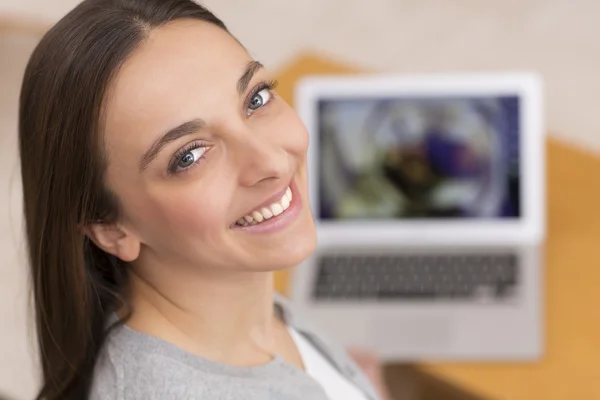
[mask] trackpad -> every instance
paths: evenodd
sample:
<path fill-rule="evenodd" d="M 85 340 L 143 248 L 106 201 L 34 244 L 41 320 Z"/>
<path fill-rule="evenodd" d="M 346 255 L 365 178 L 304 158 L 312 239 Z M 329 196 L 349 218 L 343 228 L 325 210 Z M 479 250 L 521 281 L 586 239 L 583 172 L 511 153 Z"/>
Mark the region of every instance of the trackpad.
<path fill-rule="evenodd" d="M 386 349 L 386 353 L 405 355 L 409 357 L 414 354 L 420 357 L 428 354 L 437 355 L 441 352 L 447 351 L 451 346 L 455 331 L 451 316 L 446 313 L 437 315 L 416 315 L 387 318 L 375 318 L 371 326 L 369 337 L 377 348 Z"/>

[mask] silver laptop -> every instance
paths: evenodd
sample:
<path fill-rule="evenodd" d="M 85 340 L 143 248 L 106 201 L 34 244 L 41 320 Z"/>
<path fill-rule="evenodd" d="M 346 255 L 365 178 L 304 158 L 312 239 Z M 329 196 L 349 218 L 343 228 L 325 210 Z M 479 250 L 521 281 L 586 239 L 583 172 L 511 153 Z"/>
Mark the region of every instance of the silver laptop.
<path fill-rule="evenodd" d="M 315 77 L 304 78 L 296 87 L 296 107 L 310 133 L 309 164 L 311 206 L 317 223 L 318 243 L 316 254 L 294 270 L 290 296 L 297 307 L 344 345 L 362 345 L 380 353 L 384 360 L 531 360 L 541 357 L 543 349 L 542 288 L 543 263 L 541 250 L 545 239 L 545 167 L 541 80 L 532 73 L 472 75 Z"/>

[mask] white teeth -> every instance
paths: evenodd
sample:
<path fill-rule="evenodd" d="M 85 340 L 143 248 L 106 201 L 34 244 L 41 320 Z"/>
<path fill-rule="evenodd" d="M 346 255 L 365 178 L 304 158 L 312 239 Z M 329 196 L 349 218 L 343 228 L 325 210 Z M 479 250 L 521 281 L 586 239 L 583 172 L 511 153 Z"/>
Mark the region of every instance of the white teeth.
<path fill-rule="evenodd" d="M 261 211 L 265 219 L 271 219 L 269 218 L 273 217 L 273 213 L 269 209 L 265 208 L 262 208 Z"/>
<path fill-rule="evenodd" d="M 290 188 L 288 187 L 285 192 L 280 201 L 274 203 L 269 206 L 253 212 L 249 215 L 247 215 L 237 221 L 237 225 L 244 226 L 254 225 L 258 224 L 275 216 L 282 214 L 290 205 L 292 198 L 292 193 Z"/>
<path fill-rule="evenodd" d="M 274 216 L 280 215 L 283 211 L 283 208 L 281 204 L 277 203 L 273 203 L 271 206 L 271 210 L 272 210 Z"/>
<path fill-rule="evenodd" d="M 262 222 L 264 218 L 262 213 L 258 212 L 259 211 L 254 211 L 252 214 L 252 218 L 257 222 Z"/>

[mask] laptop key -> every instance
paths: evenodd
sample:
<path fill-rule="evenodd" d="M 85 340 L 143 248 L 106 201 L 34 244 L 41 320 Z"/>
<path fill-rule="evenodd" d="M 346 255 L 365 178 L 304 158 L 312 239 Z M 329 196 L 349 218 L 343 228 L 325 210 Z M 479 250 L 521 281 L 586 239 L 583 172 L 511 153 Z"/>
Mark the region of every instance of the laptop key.
<path fill-rule="evenodd" d="M 513 295 L 519 282 L 518 275 L 519 270 L 518 257 L 513 253 L 479 255 L 467 254 L 438 254 L 432 255 L 422 254 L 391 256 L 379 256 L 339 254 L 323 256 L 319 261 L 317 276 L 313 297 L 320 300 L 346 300 L 350 299 L 371 300 L 391 299 L 404 300 L 467 299 L 481 297 L 483 293 L 495 299 L 502 299 Z"/>

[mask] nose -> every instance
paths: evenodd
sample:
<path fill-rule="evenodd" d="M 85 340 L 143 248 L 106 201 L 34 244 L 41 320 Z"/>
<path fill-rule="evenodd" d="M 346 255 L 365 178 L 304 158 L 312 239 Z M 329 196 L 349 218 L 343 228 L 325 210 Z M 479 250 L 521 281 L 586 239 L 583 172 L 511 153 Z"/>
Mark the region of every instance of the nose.
<path fill-rule="evenodd" d="M 256 132 L 251 132 L 247 131 L 244 135 L 239 135 L 236 141 L 234 154 L 239 170 L 239 181 L 240 185 L 249 187 L 268 181 L 275 182 L 288 177 L 290 170 L 290 162 L 288 154 L 284 147 L 283 147 L 267 135 L 261 135 Z"/>

